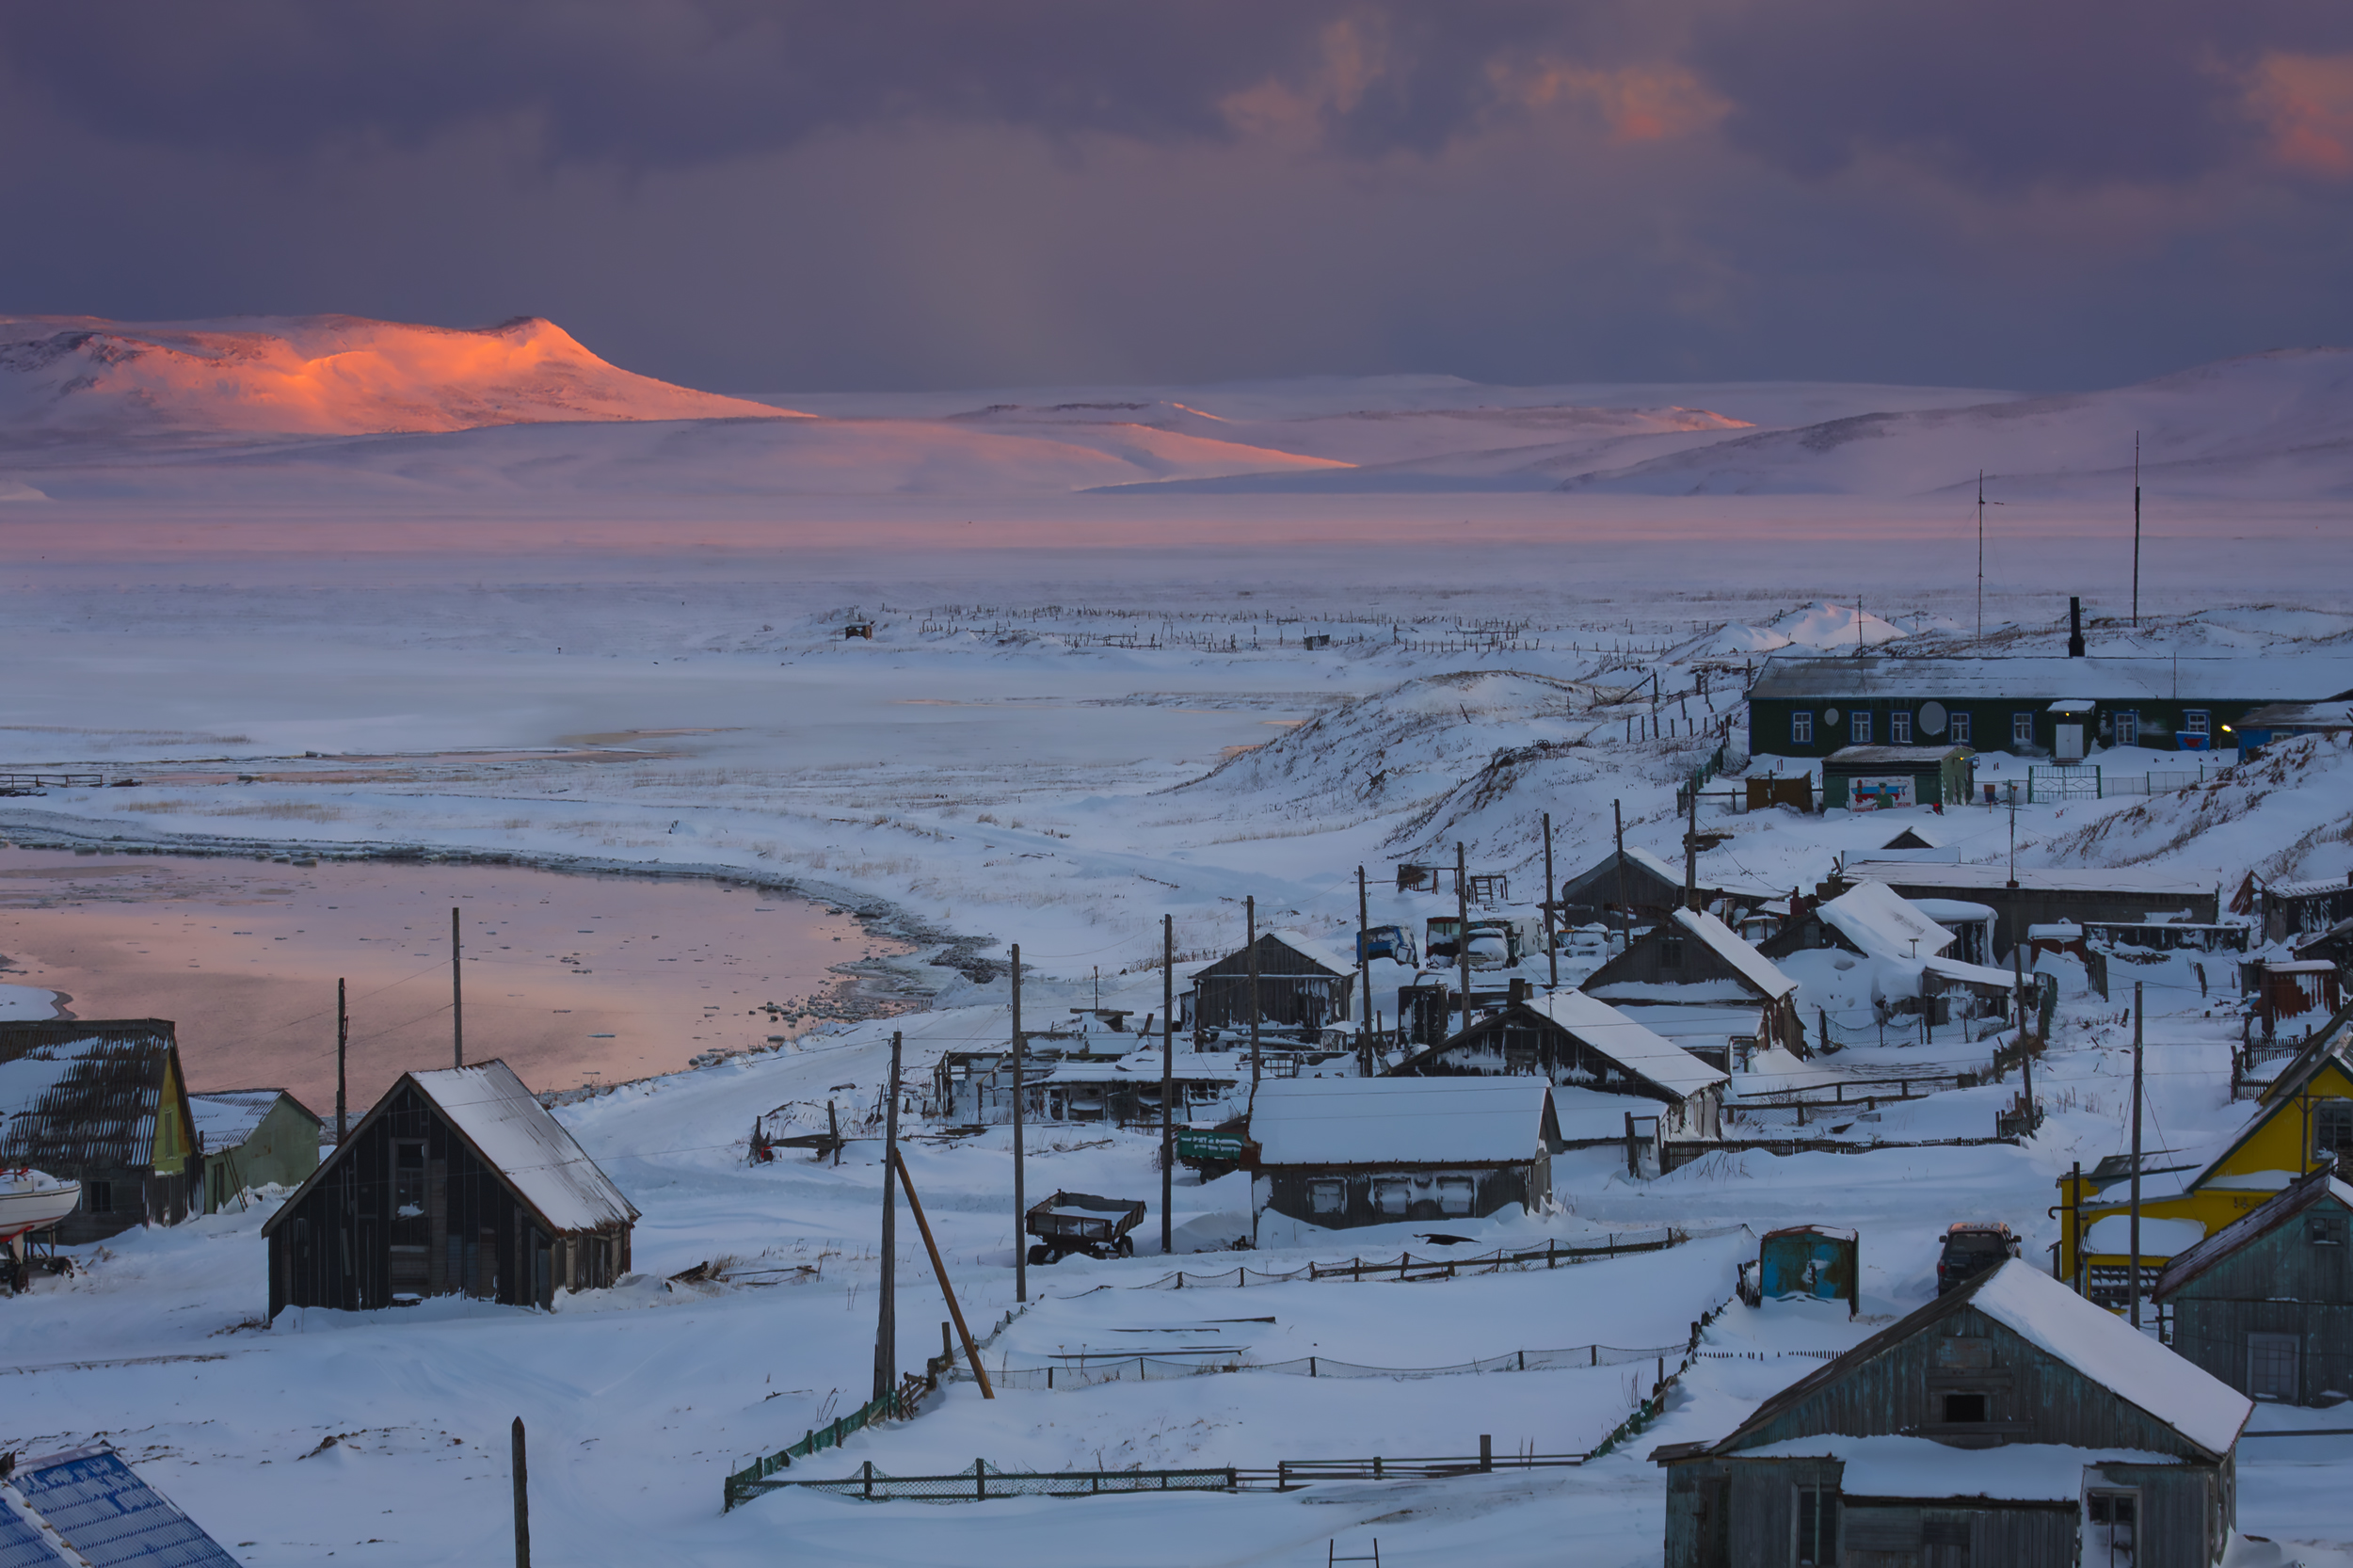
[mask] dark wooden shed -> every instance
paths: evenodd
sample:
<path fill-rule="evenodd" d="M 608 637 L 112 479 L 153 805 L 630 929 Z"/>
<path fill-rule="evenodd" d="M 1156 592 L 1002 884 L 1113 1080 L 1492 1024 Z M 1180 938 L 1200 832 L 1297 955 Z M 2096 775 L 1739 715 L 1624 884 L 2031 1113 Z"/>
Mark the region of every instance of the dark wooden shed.
<path fill-rule="evenodd" d="M 2330 1163 L 2301 1176 L 2270 1200 L 2171 1260 L 2157 1282 L 2155 1299 L 2173 1311 L 2175 1351 L 2214 1377 L 2256 1399 L 2310 1405 L 2339 1402 L 2353 1390 L 2353 1188 Z"/>
<path fill-rule="evenodd" d="M 1262 933 L 1257 939 L 1258 1016 L 1262 1029 L 1309 1034 L 1351 1018 L 1355 972 L 1352 959 L 1297 932 Z M 1195 1030 L 1247 1029 L 1251 1021 L 1251 947 L 1243 947 L 1195 972 L 1193 988 L 1181 998 L 1183 1025 Z"/>
<path fill-rule="evenodd" d="M 1549 1088 L 1541 1080 L 1522 1078 L 1427 1083 L 1387 1079 L 1301 1079 L 1270 1080 L 1260 1085 L 1251 1115 L 1243 1164 L 1252 1173 L 1253 1222 L 1270 1211 L 1313 1225 L 1337 1228 L 1419 1220 L 1481 1217 L 1510 1207 L 1540 1211 L 1551 1200 L 1550 1158 L 1562 1144 Z"/>
<path fill-rule="evenodd" d="M 1636 846 L 1613 851 L 1589 868 L 1569 877 L 1559 888 L 1557 917 L 1562 926 L 1601 923 L 1618 927 L 1663 920 L 1673 910 L 1687 906 L 1682 870 Z M 1765 888 L 1727 887 L 1711 880 L 1696 888 L 1703 906 L 1723 901 L 1740 911 L 1756 908 L 1782 896 Z"/>
<path fill-rule="evenodd" d="M 631 1236 L 637 1210 L 502 1061 L 404 1075 L 263 1228 L 269 1249 L 269 1314 L 290 1305 L 361 1309 L 410 1303 L 430 1295 L 464 1294 L 510 1304 L 551 1305 L 555 1290 L 608 1287 L 631 1269 Z"/>
<path fill-rule="evenodd" d="M 2013 1260 L 1928 1304 L 1771 1398 L 1722 1440 L 1666 1445 L 1651 1456 L 1667 1469 L 1666 1568 L 1786 1568 L 1790 1563 L 1948 1568 L 1966 1563 L 2041 1568 L 2128 1561 L 2137 1568 L 2205 1568 L 2219 1559 L 2235 1521 L 2235 1441 L 2253 1407 L 2248 1400 L 2022 1260 Z"/>
<path fill-rule="evenodd" d="M 57 1239 L 71 1246 L 99 1240 L 140 1224 L 176 1224 L 194 1211 L 199 1199 L 197 1153 L 193 1118 L 169 1019 L 46 1020 L 0 1023 L 0 1167 L 30 1167 L 83 1184 L 82 1206 L 62 1223 Z"/>
<path fill-rule="evenodd" d="M 1660 1004 L 1716 1006 L 1753 1004 L 1760 1008 L 1760 1037 L 1802 1055 L 1807 1053 L 1805 1034 L 1794 1004 L 1797 984 L 1740 936 L 1712 915 L 1677 909 L 1586 978 L 1579 988 L 1614 1005 L 1638 1008 Z"/>

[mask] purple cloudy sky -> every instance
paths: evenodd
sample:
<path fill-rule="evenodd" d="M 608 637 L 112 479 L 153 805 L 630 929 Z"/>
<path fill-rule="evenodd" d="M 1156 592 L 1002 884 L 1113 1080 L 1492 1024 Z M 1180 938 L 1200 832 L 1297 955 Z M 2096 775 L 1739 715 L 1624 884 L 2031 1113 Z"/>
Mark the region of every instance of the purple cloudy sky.
<path fill-rule="evenodd" d="M 0 311 L 142 318 L 332 311 L 461 325 L 544 313 L 628 366 L 722 390 L 912 387 L 1439 370 L 1487 381 L 1789 376 L 2058 388 L 2110 385 L 2246 350 L 2353 340 L 2353 7 L 2341 0 L 1662 0 L 1582 4 L 1495 0 L 123 0 L 0 8 Z"/>

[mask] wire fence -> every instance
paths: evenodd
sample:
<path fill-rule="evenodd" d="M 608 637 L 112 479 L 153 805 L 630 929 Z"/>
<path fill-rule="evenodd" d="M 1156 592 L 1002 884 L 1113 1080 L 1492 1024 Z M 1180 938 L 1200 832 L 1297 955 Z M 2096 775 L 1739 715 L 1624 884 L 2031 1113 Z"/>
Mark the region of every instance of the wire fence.
<path fill-rule="evenodd" d="M 1247 1287 L 1312 1280 L 1396 1278 L 1402 1280 L 1425 1280 L 1546 1268 L 1662 1250 L 1694 1240 L 1733 1233 L 1743 1227 L 1733 1225 L 1699 1231 L 1662 1227 L 1629 1233 L 1609 1233 L 1599 1243 L 1564 1244 L 1549 1240 L 1544 1248 L 1519 1251 L 1504 1250 L 1469 1258 L 1417 1257 L 1409 1252 L 1388 1262 L 1353 1258 L 1345 1263 L 1310 1263 L 1291 1271 L 1260 1271 L 1242 1266 L 1219 1272 L 1179 1271 L 1126 1289 L 1176 1289 Z"/>
<path fill-rule="evenodd" d="M 1081 1389 L 1112 1383 L 1135 1383 L 1215 1374 L 1252 1372 L 1321 1378 L 1410 1379 L 1595 1368 L 1657 1361 L 1684 1351 L 1681 1344 L 1637 1348 L 1593 1345 L 1550 1350 L 1525 1350 L 1457 1364 L 1427 1368 L 1377 1368 L 1316 1355 L 1263 1364 L 1231 1356 L 1225 1360 L 1148 1355 L 1083 1357 L 1044 1367 L 991 1370 L 990 1381 L 995 1387 L 1059 1391 Z M 959 1368 L 950 1374 L 970 1382 L 970 1372 Z"/>

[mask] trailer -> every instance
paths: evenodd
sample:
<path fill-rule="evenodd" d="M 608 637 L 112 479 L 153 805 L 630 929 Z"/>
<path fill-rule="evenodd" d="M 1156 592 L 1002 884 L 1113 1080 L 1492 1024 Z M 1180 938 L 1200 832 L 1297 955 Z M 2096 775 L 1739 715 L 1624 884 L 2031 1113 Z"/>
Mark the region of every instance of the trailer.
<path fill-rule="evenodd" d="M 1034 1265 L 1057 1263 L 1065 1256 L 1078 1252 L 1094 1258 L 1133 1256 L 1132 1229 L 1144 1220 L 1147 1208 L 1144 1201 L 1112 1199 L 1091 1194 L 1058 1192 L 1027 1210 L 1025 1231 L 1039 1240 L 1028 1249 L 1028 1261 Z"/>

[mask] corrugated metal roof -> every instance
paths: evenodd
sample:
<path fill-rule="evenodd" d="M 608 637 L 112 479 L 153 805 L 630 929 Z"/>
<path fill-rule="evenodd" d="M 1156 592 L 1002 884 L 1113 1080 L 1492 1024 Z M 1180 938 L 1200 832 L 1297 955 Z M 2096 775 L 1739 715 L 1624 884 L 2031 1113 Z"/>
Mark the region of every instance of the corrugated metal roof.
<path fill-rule="evenodd" d="M 111 1448 L 101 1447 L 52 1455 L 20 1464 L 12 1481 L 26 1504 L 94 1568 L 239 1568 L 235 1560 L 169 1501 L 147 1485 Z"/>
<path fill-rule="evenodd" d="M 612 1181 L 501 1060 L 476 1065 L 413 1073 L 407 1078 L 558 1233 L 631 1224 L 639 1214 Z"/>
<path fill-rule="evenodd" d="M 47 1020 L 0 1023 L 0 1163 L 42 1168 L 138 1168 L 152 1163 L 156 1118 L 174 1043 L 173 1025 L 166 1019 L 98 1021 Z"/>
<path fill-rule="evenodd" d="M 1683 1098 L 1727 1081 L 1729 1077 L 1607 1002 L 1576 989 L 1562 989 L 1533 997 L 1523 1005 L 1556 1023 L 1587 1046 L 1644 1080 Z"/>
<path fill-rule="evenodd" d="M 1846 879 L 1952 889 L 2004 889 L 2011 874 L 2003 863 L 1958 864 L 1949 851 L 1929 851 L 1907 858 L 1879 857 L 1846 861 L 1841 871 Z M 2134 868 L 2089 870 L 2020 867 L 2014 875 L 2022 889 L 2036 891 L 2114 891 L 2189 897 L 2215 895 L 2215 884 L 2185 881 L 2174 874 Z"/>
<path fill-rule="evenodd" d="M 1703 912 L 1674 910 L 1673 920 L 1711 949 L 1764 997 L 1775 1000 L 1794 993 L 1798 985 L 1753 946 L 1715 916 Z"/>
<path fill-rule="evenodd" d="M 75 1553 L 25 1504 L 13 1486 L 0 1484 L 0 1568 L 88 1568 L 88 1560 Z"/>
<path fill-rule="evenodd" d="M 321 1120 L 287 1092 L 280 1087 L 216 1092 L 190 1096 L 191 1112 L 205 1152 L 217 1153 L 239 1146 L 252 1136 L 281 1097 L 290 1100 L 312 1122 Z"/>
<path fill-rule="evenodd" d="M 1909 658 L 1877 656 L 1786 657 L 1769 659 L 1748 692 L 1751 699 L 2014 699 L 2039 702 L 2077 696 L 2106 700 L 2317 701 L 2353 696 L 2353 661 L 2340 657 L 2261 658 L 2064 657 Z"/>

